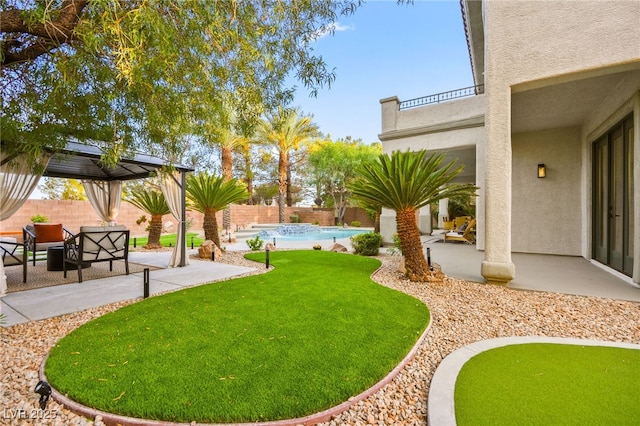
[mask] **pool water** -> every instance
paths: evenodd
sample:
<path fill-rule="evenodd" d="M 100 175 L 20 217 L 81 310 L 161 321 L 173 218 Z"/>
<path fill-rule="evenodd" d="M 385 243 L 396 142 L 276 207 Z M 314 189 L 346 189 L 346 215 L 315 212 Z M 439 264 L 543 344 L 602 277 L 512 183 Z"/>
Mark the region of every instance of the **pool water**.
<path fill-rule="evenodd" d="M 344 238 L 348 238 L 354 235 L 371 232 L 371 229 L 344 229 L 332 227 L 324 228 L 317 226 L 310 225 L 304 226 L 281 225 L 270 231 L 261 231 L 258 235 L 263 239 L 269 239 L 276 238 L 276 240 L 293 241 L 330 240 L 334 238 L 339 239 Z"/>

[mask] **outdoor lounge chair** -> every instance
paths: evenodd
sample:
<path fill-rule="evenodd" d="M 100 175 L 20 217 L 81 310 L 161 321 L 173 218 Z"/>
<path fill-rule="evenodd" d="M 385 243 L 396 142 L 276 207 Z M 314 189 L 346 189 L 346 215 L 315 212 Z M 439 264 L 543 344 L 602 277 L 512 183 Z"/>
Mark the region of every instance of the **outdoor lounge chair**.
<path fill-rule="evenodd" d="M 129 230 L 124 226 L 109 226 L 105 227 L 89 226 L 82 226 L 79 233 L 65 240 L 64 245 L 64 262 L 63 269 L 65 279 L 70 265 L 75 265 L 78 272 L 78 279 L 81 284 L 82 280 L 82 268 L 88 263 L 110 261 L 110 271 L 113 271 L 113 260 L 124 260 L 126 274 L 129 274 L 128 254 L 129 238 Z"/>
<path fill-rule="evenodd" d="M 23 241 L 24 241 L 28 251 L 32 251 L 32 262 L 35 267 L 36 260 L 36 252 L 48 251 L 46 250 L 51 247 L 63 246 L 65 240 L 74 234 L 62 226 L 62 224 L 37 223 L 35 224 L 29 224 L 23 228 Z"/>
<path fill-rule="evenodd" d="M 444 233 L 444 242 L 451 241 L 462 241 L 471 244 L 475 244 L 475 233 L 476 221 L 477 220 L 473 219 L 465 224 L 460 228 L 456 231 L 452 231 Z"/>
<path fill-rule="evenodd" d="M 0 238 L 0 254 L 2 258 L 3 264 L 5 267 L 9 266 L 22 265 L 23 271 L 23 283 L 26 283 L 27 273 L 27 254 L 26 245 L 23 243 L 19 243 L 13 238 Z"/>
<path fill-rule="evenodd" d="M 454 219 L 455 225 L 455 229 L 459 229 L 465 224 L 471 221 L 472 217 L 470 216 L 459 216 Z"/>

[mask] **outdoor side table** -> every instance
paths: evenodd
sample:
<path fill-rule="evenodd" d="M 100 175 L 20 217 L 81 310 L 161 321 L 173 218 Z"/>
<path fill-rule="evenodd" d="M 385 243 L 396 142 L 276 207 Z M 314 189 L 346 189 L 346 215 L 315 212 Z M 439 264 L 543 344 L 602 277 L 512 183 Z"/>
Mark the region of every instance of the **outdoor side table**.
<path fill-rule="evenodd" d="M 47 271 L 64 271 L 64 246 L 55 246 L 47 248 Z M 77 266 L 73 264 L 67 264 L 67 270 L 76 270 Z M 86 268 L 91 267 L 91 262 L 82 262 L 82 269 Z"/>
<path fill-rule="evenodd" d="M 47 271 L 63 271 L 64 253 L 64 246 L 55 246 L 47 248 Z"/>

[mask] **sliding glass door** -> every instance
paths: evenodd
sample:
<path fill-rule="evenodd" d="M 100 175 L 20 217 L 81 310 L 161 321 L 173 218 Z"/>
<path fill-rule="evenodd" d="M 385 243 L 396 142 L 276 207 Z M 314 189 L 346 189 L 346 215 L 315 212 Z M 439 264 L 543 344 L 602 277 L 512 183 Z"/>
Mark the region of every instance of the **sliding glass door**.
<path fill-rule="evenodd" d="M 596 141 L 593 146 L 593 258 L 598 261 L 627 275 L 632 276 L 634 250 L 632 237 L 634 228 L 633 217 L 633 116 L 629 116 Z"/>

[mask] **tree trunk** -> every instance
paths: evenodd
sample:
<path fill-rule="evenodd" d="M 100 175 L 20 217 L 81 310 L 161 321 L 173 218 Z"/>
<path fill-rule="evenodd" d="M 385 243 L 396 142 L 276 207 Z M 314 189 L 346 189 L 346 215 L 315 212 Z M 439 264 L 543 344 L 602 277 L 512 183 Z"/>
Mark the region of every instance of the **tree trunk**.
<path fill-rule="evenodd" d="M 287 189 L 287 175 L 288 153 L 284 150 L 280 150 L 279 158 L 278 171 L 279 178 L 278 180 L 279 194 L 278 198 L 279 208 L 279 223 L 285 223 L 285 205 Z"/>
<path fill-rule="evenodd" d="M 251 158 L 251 151 L 248 143 L 243 149 L 243 154 L 245 162 L 245 182 L 247 186 L 247 190 L 250 196 L 247 202 L 248 205 L 254 205 L 253 180 L 253 176 Z"/>
<path fill-rule="evenodd" d="M 162 215 L 152 215 L 149 224 L 148 242 L 145 248 L 154 249 L 161 248 L 160 239 L 162 231 Z"/>
<path fill-rule="evenodd" d="M 278 195 L 278 205 L 279 223 L 284 223 L 286 222 L 285 215 L 285 204 L 286 206 L 285 198 L 284 194 L 280 193 Z"/>
<path fill-rule="evenodd" d="M 223 147 L 221 151 L 221 156 L 222 176 L 224 177 L 224 181 L 229 181 L 232 177 L 232 149 L 227 147 Z"/>
<path fill-rule="evenodd" d="M 288 207 L 292 207 L 293 201 L 292 193 L 291 188 L 291 169 L 290 164 L 287 165 L 286 194 L 286 204 Z"/>
<path fill-rule="evenodd" d="M 223 147 L 221 155 L 222 171 L 222 175 L 225 182 L 232 179 L 232 149 L 227 147 Z M 231 216 L 230 205 L 227 208 L 223 210 L 223 229 L 230 230 L 231 226 Z"/>
<path fill-rule="evenodd" d="M 422 282 L 430 280 L 431 274 L 426 260 L 423 253 L 419 230 L 417 224 L 415 209 L 407 209 L 396 212 L 397 230 L 401 245 L 402 254 L 405 259 L 405 266 L 409 280 Z"/>
<path fill-rule="evenodd" d="M 214 242 L 216 246 L 220 247 L 220 243 L 218 227 L 216 215 L 216 210 L 210 208 L 205 210 L 204 214 L 203 223 L 203 228 L 205 235 L 205 240 L 210 240 Z"/>

